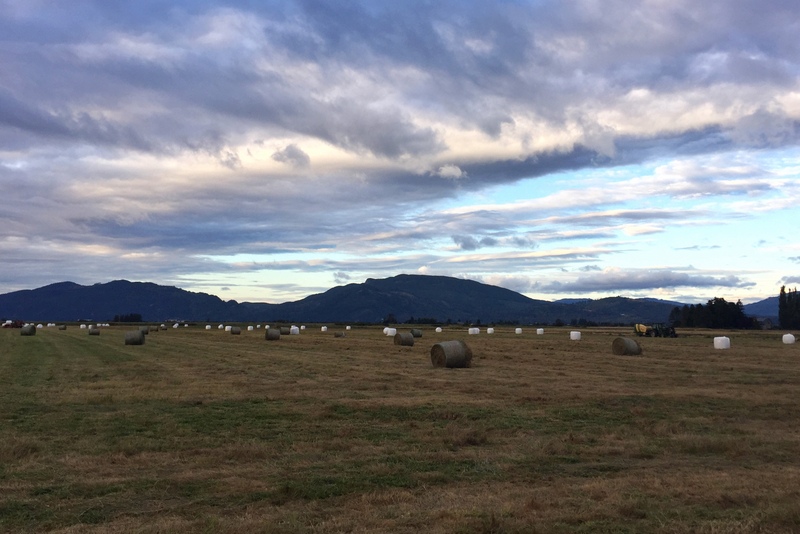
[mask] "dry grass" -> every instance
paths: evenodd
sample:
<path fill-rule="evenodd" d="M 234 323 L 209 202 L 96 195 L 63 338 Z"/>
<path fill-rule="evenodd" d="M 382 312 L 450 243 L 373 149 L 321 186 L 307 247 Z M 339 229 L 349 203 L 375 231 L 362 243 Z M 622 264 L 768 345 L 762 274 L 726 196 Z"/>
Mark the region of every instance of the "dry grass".
<path fill-rule="evenodd" d="M 198 327 L 150 333 L 144 346 L 124 346 L 124 329 L 105 329 L 98 338 L 76 328 L 61 331 L 46 329 L 29 338 L 9 329 L 0 332 L 0 530 L 8 532 L 434 532 L 702 532 L 713 533 L 800 531 L 800 404 L 800 345 L 782 345 L 779 332 L 725 332 L 732 340 L 731 350 L 713 350 L 712 338 L 720 332 L 692 331 L 678 339 L 641 339 L 642 356 L 613 356 L 610 345 L 626 329 L 584 329 L 581 341 L 570 341 L 569 330 L 548 328 L 546 335 L 514 335 L 513 328 L 497 328 L 494 335 L 467 336 L 466 328 L 435 334 L 431 327 L 413 347 L 397 346 L 377 328 L 356 328 L 340 339 L 311 326 L 302 334 L 267 343 L 261 330 L 236 335 Z M 463 338 L 475 353 L 470 369 L 433 368 L 429 354 L 433 342 Z"/>

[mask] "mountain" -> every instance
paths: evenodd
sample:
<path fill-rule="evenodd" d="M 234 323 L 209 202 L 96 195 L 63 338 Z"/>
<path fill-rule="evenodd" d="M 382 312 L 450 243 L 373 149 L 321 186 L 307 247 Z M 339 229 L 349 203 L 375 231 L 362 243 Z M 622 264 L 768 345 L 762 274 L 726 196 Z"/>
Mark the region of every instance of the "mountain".
<path fill-rule="evenodd" d="M 744 306 L 745 313 L 749 316 L 759 318 L 769 318 L 775 320 L 778 318 L 779 312 L 779 296 L 770 297 L 761 301 Z"/>
<path fill-rule="evenodd" d="M 354 322 L 377 323 L 392 315 L 398 323 L 413 318 L 430 318 L 439 321 L 494 323 L 508 321 L 524 324 L 550 324 L 557 322 L 588 321 L 602 323 L 666 322 L 672 309 L 683 304 L 668 301 L 614 297 L 599 299 L 574 299 L 554 302 L 532 299 L 510 290 L 473 281 L 440 276 L 399 275 L 384 279 L 368 279 L 363 283 L 338 286 L 298 301 L 278 304 L 226 301 L 209 294 L 191 292 L 174 287 L 121 280 L 88 286 L 67 282 L 0 295 L 0 318 L 40 321 L 75 321 L 80 320 L 111 321 L 115 315 L 139 313 L 144 321 L 159 322 L 170 320 L 226 322 Z"/>

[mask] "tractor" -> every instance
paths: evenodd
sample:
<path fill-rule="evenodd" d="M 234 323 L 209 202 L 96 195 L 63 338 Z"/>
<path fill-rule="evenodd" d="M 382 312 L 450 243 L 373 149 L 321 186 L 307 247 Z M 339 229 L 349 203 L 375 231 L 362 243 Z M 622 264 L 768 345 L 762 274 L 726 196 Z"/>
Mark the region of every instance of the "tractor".
<path fill-rule="evenodd" d="M 663 323 L 654 323 L 653 325 L 635 324 L 634 329 L 637 336 L 658 337 L 667 337 L 676 338 L 677 336 L 674 327 L 668 325 Z"/>

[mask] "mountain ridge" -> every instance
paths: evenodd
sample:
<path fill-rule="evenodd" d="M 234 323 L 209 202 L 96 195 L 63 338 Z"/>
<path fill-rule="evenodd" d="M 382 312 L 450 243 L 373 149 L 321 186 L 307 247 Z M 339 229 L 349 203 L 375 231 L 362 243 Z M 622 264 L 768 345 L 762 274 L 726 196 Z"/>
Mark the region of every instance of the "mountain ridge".
<path fill-rule="evenodd" d="M 332 287 L 326 291 L 296 301 L 277 304 L 250 302 L 225 301 L 214 295 L 146 282 L 114 281 L 84 286 L 68 281 L 0 295 L 0 318 L 46 321 L 110 320 L 116 315 L 139 313 L 145 322 L 170 320 L 228 322 L 350 322 L 379 323 L 389 319 L 399 322 L 422 318 L 438 322 L 477 323 L 510 322 L 524 324 L 544 324 L 580 322 L 623 324 L 638 322 L 666 322 L 672 309 L 682 303 L 649 298 L 635 299 L 620 296 L 597 299 L 567 299 L 555 302 L 533 299 L 511 290 L 471 280 L 440 276 L 403 274 L 383 279 L 368 278 L 365 282 Z M 769 316 L 770 303 L 749 304 L 763 316 Z M 774 316 L 778 315 L 776 298 Z"/>

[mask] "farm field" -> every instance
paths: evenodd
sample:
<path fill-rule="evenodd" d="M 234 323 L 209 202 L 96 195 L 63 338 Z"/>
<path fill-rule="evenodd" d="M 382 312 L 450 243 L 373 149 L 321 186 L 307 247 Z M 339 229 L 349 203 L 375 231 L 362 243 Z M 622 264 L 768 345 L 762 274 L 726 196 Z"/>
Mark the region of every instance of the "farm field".
<path fill-rule="evenodd" d="M 783 345 L 780 332 L 680 330 L 678 339 L 640 338 L 642 356 L 613 356 L 611 341 L 633 329 L 581 328 L 582 340 L 570 341 L 570 328 L 546 328 L 543 336 L 529 326 L 516 336 L 513 327 L 497 327 L 494 334 L 467 335 L 466 328 L 446 328 L 440 335 L 428 326 L 412 347 L 398 346 L 377 327 L 357 327 L 336 339 L 343 326 L 310 326 L 301 334 L 265 342 L 263 329 L 235 336 L 215 328 L 207 332 L 202 325 L 150 333 L 142 347 L 122 344 L 127 327 L 108 327 L 95 337 L 71 324 L 65 332 L 47 327 L 26 338 L 16 329 L 0 329 L 0 532 L 161 532 L 284 533 L 385 532 L 475 533 L 536 532 L 800 532 L 800 344 Z M 451 339 L 466 340 L 475 355 L 470 369 L 433 368 L 429 357 L 432 344 Z M 730 336 L 731 349 L 714 350 L 713 336 Z"/>

